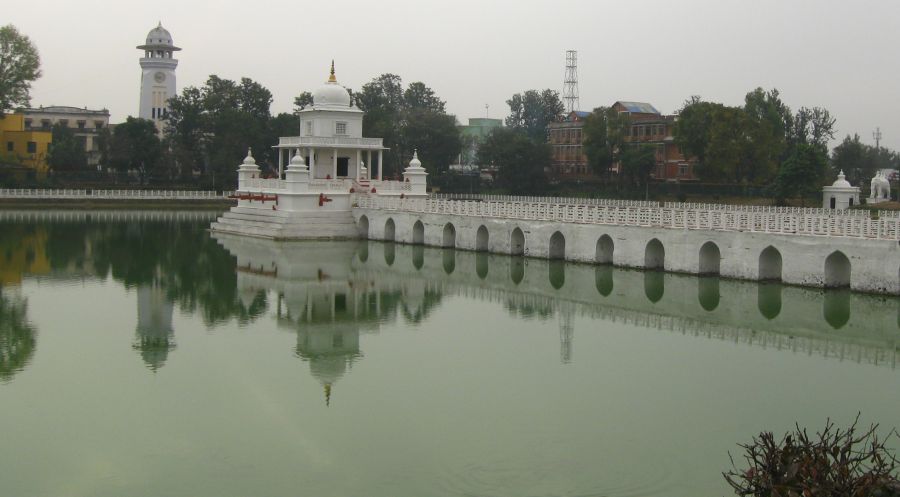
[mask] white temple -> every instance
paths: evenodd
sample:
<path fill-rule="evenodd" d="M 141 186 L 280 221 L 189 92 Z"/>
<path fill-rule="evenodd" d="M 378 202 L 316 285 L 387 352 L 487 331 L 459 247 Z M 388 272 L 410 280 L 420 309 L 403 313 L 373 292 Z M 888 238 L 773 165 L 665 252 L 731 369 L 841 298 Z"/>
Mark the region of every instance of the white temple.
<path fill-rule="evenodd" d="M 332 63 L 330 78 L 313 95 L 314 101 L 312 107 L 301 111 L 301 136 L 280 138 L 278 145 L 278 178 L 263 178 L 251 151 L 238 168 L 237 205 L 211 225 L 212 231 L 278 239 L 325 239 L 358 238 L 359 234 L 351 212 L 353 195 L 371 195 L 405 197 L 426 197 L 426 172 L 415 153 L 401 180 L 383 180 L 382 167 L 385 148 L 381 138 L 362 138 L 363 112 L 353 105 L 348 91 L 337 83 Z"/>
<path fill-rule="evenodd" d="M 830 186 L 823 187 L 823 209 L 835 209 L 844 210 L 860 203 L 859 197 L 860 191 L 859 187 L 853 187 L 845 178 L 843 171 L 841 170 L 835 182 Z"/>

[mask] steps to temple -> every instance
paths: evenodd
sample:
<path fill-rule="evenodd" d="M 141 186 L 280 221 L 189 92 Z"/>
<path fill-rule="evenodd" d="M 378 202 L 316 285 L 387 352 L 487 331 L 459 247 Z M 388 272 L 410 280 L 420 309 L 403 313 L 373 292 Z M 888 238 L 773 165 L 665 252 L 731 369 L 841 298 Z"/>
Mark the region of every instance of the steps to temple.
<path fill-rule="evenodd" d="M 238 206 L 220 216 L 210 227 L 210 231 L 281 240 L 300 239 L 354 239 L 359 238 L 358 230 L 350 211 L 329 211 L 287 212 L 254 207 L 242 207 Z"/>

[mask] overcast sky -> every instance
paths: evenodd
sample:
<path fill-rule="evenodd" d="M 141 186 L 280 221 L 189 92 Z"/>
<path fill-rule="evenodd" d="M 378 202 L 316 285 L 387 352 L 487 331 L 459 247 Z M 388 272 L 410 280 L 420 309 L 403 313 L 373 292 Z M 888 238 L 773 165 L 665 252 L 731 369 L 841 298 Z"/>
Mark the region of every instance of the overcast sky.
<path fill-rule="evenodd" d="M 566 49 L 577 50 L 582 111 L 619 100 L 648 101 L 665 113 L 674 113 L 691 94 L 732 105 L 741 105 L 744 95 L 754 87 L 778 88 L 789 107 L 824 106 L 837 118 L 838 138 L 853 132 L 871 144 L 874 128 L 881 126 L 883 145 L 900 150 L 900 56 L 900 0 L 678 0 L 602 1 L 380 0 L 206 1 L 184 0 L 47 0 L 17 3 L 15 9 L 5 9 L 0 24 L 12 23 L 31 38 L 41 53 L 43 76 L 33 86 L 32 105 L 67 105 L 109 109 L 113 123 L 138 113 L 141 51 L 135 49 L 159 20 L 172 33 L 178 52 L 177 86 L 202 85 L 209 74 L 235 79 L 245 76 L 264 84 L 274 95 L 273 113 L 290 111 L 295 94 L 314 89 L 326 80 L 330 60 L 335 58 L 339 83 L 356 90 L 378 74 L 396 72 L 406 83 L 419 80 L 433 88 L 462 123 L 469 117 L 483 117 L 488 103 L 490 117 L 504 117 L 509 109 L 504 102 L 511 94 L 532 88 L 562 90 Z"/>

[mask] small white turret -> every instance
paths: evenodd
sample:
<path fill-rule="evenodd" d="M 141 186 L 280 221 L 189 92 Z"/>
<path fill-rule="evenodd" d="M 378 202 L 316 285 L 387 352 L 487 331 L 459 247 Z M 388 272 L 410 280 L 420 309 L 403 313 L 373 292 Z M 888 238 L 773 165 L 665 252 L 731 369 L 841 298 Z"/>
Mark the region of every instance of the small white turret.
<path fill-rule="evenodd" d="M 304 159 L 301 154 L 297 153 L 292 158 L 286 171 L 286 181 L 287 187 L 290 192 L 306 192 L 309 188 L 309 170 L 305 163 Z"/>
<path fill-rule="evenodd" d="M 249 180 L 258 178 L 259 176 L 260 170 L 252 154 L 252 149 L 248 148 L 248 154 L 240 165 L 237 171 L 238 173 L 238 190 L 242 190 L 249 186 Z"/>
<path fill-rule="evenodd" d="M 859 188 L 851 185 L 847 180 L 842 170 L 838 174 L 836 181 L 830 186 L 823 187 L 823 208 L 829 209 L 845 209 L 859 204 Z"/>
<path fill-rule="evenodd" d="M 414 155 L 408 166 L 403 172 L 404 182 L 408 182 L 410 185 L 410 189 L 409 196 L 421 197 L 426 195 L 426 179 L 428 174 L 422 166 L 421 162 L 417 156 L 417 150 L 414 150 Z"/>

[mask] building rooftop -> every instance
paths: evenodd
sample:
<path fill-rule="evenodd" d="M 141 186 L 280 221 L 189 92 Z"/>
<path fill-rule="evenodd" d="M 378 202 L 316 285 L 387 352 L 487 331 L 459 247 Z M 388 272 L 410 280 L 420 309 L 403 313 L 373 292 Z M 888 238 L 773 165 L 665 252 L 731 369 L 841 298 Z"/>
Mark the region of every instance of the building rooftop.
<path fill-rule="evenodd" d="M 42 106 L 38 108 L 21 108 L 16 111 L 31 114 L 39 113 L 52 114 L 93 114 L 105 116 L 109 116 L 109 112 L 108 109 L 92 110 L 85 108 L 87 107 L 81 108 L 69 106 Z"/>
<path fill-rule="evenodd" d="M 637 102 L 619 101 L 615 103 L 618 104 L 625 108 L 629 112 L 634 113 L 657 114 L 661 114 L 653 105 L 643 102 Z"/>

